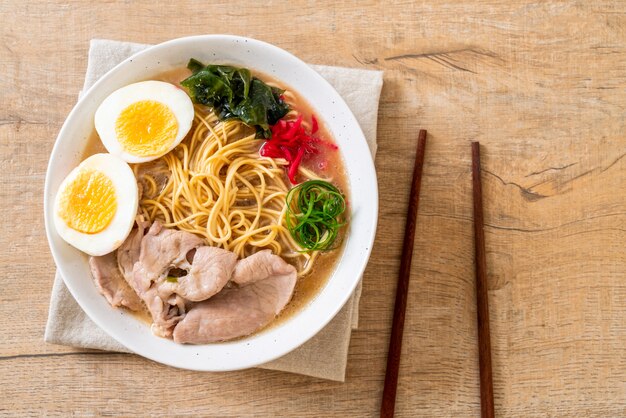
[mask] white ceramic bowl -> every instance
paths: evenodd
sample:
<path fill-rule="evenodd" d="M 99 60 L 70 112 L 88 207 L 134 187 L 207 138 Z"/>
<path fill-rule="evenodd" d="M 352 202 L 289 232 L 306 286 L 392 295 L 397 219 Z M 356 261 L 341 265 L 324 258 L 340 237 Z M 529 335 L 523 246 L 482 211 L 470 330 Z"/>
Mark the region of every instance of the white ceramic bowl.
<path fill-rule="evenodd" d="M 331 320 L 347 301 L 362 275 L 371 251 L 377 224 L 378 200 L 377 182 L 373 161 L 363 134 L 355 118 L 343 100 L 330 84 L 301 60 L 278 47 L 252 39 L 223 35 L 208 35 L 176 39 L 149 48 L 122 62 L 101 78 L 78 102 L 63 125 L 52 152 L 46 177 L 44 203 L 46 231 L 52 254 L 68 288 L 81 307 L 95 323 L 127 348 L 140 355 L 164 364 L 187 369 L 207 371 L 225 371 L 251 367 L 273 360 L 293 350 L 311 338 Z M 61 239 L 54 227 L 52 210 L 54 197 L 62 180 L 80 161 L 88 137 L 93 129 L 94 113 L 101 102 L 113 91 L 128 84 L 148 79 L 155 75 L 174 68 L 185 66 L 191 56 L 208 63 L 226 63 L 256 69 L 275 77 L 301 93 L 325 122 L 340 147 L 348 173 L 351 202 L 351 225 L 342 257 L 327 284 L 307 306 L 282 324 L 250 337 L 231 342 L 203 345 L 181 345 L 153 335 L 148 326 L 123 310 L 112 308 L 98 292 L 92 280 L 86 255 L 67 244 Z"/>

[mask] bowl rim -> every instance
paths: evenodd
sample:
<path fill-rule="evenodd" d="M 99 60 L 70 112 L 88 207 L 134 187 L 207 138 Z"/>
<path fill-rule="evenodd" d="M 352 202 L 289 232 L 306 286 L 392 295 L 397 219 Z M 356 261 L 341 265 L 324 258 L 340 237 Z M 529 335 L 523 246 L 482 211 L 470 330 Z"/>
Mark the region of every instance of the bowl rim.
<path fill-rule="evenodd" d="M 151 351 L 147 352 L 121 338 L 114 326 L 106 322 L 92 310 L 89 303 L 78 296 L 79 291 L 68 278 L 70 274 L 68 268 L 61 260 L 60 251 L 54 244 L 55 231 L 52 216 L 53 200 L 51 187 L 51 178 L 54 174 L 54 162 L 60 155 L 60 139 L 67 135 L 73 120 L 94 92 L 110 83 L 117 73 L 135 59 L 155 53 L 166 48 L 175 48 L 186 43 L 221 42 L 225 41 L 246 42 L 249 47 L 266 48 L 301 66 L 300 70 L 306 71 L 306 76 L 313 79 L 315 84 L 322 84 L 333 95 L 333 99 L 339 107 L 347 109 L 346 115 L 355 129 L 355 142 L 360 147 L 368 148 L 367 142 L 358 121 L 344 100 L 331 84 L 307 64 L 289 52 L 269 43 L 251 38 L 232 35 L 212 34 L 181 37 L 147 47 L 122 61 L 99 78 L 82 96 L 74 106 L 65 120 L 55 140 L 46 172 L 44 190 L 44 216 L 46 235 L 55 264 L 66 286 L 78 304 L 91 320 L 111 337 L 132 352 L 157 362 L 179 368 L 201 371 L 218 371 L 239 370 L 257 366 L 279 358 L 294 350 L 311 339 L 329 323 L 345 305 L 354 293 L 370 258 L 377 228 L 379 207 L 377 174 L 375 169 L 373 156 L 367 148 L 367 157 L 361 161 L 363 172 L 367 172 L 366 180 L 369 184 L 370 200 L 372 215 L 369 223 L 365 226 L 370 231 L 366 241 L 366 246 L 362 255 L 356 262 L 352 274 L 354 278 L 341 297 L 335 297 L 332 309 L 328 309 L 322 320 L 318 320 L 313 326 L 301 331 L 297 338 L 293 338 L 281 346 L 275 345 L 273 350 L 257 358 L 244 360 L 237 365 L 230 364 L 226 366 L 219 365 L 206 367 L 203 362 L 191 363 L 170 358 L 172 356 L 160 357 Z M 309 309 L 308 304 L 276 328 L 281 328 Z M 338 269 L 345 255 L 345 248 L 334 270 Z M 318 297 L 333 277 L 329 280 L 313 299 Z M 205 347 L 201 345 L 192 347 Z M 216 343 L 222 345 L 227 343 Z"/>

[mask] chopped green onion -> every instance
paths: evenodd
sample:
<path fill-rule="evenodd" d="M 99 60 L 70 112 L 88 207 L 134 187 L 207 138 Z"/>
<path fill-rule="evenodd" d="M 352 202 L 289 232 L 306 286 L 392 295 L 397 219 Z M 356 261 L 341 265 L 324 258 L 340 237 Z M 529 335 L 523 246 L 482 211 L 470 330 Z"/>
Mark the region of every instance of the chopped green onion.
<path fill-rule="evenodd" d="M 286 225 L 293 238 L 302 248 L 312 251 L 326 251 L 336 247 L 335 243 L 340 229 L 345 223 L 344 213 L 346 208 L 345 198 L 337 188 L 328 182 L 320 180 L 310 180 L 291 189 L 287 195 Z"/>

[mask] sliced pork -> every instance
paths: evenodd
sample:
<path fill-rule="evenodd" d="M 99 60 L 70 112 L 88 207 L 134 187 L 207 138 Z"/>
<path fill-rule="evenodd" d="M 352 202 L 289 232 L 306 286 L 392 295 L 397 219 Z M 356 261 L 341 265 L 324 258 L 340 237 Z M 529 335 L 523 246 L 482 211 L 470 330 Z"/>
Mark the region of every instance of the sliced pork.
<path fill-rule="evenodd" d="M 134 265 L 133 271 L 132 286 L 139 296 L 145 303 L 153 319 L 152 331 L 157 335 L 170 338 L 173 327 L 184 317 L 186 310 L 186 300 L 176 293 L 170 282 L 167 281 L 169 271 L 173 269 L 191 269 L 191 264 L 187 258 L 187 254 L 203 244 L 203 240 L 195 235 L 187 232 L 162 228 L 161 222 L 155 221 L 141 241 L 139 259 Z"/>
<path fill-rule="evenodd" d="M 236 266 L 233 274 L 232 281 L 240 285 L 243 285 L 261 280 L 277 275 L 291 275 L 295 268 L 286 262 L 279 256 L 275 255 L 269 249 L 258 252 L 239 261 Z"/>
<path fill-rule="evenodd" d="M 187 270 L 191 268 L 191 263 L 187 257 L 188 253 L 203 245 L 204 241 L 199 237 L 189 232 L 164 228 L 159 221 L 155 221 L 141 242 L 139 261 L 134 265 L 133 278 L 138 288 L 146 290 L 155 282 L 159 284 L 167 278 L 169 271 L 175 268 Z"/>
<path fill-rule="evenodd" d="M 281 257 L 271 254 L 269 250 L 258 253 L 238 262 L 233 275 L 233 282 L 236 277 L 241 287 L 226 288 L 211 298 L 194 306 L 176 326 L 173 333 L 174 341 L 181 343 L 202 344 L 228 340 L 248 335 L 265 326 L 277 316 L 291 299 L 297 278 L 296 269 L 284 261 Z"/>
<path fill-rule="evenodd" d="M 90 257 L 89 262 L 90 267 L 96 286 L 101 293 L 113 307 L 124 306 L 131 310 L 136 311 L 142 309 L 142 303 L 140 299 L 127 282 L 119 270 L 117 260 L 116 251 L 106 255 L 97 257 Z"/>
<path fill-rule="evenodd" d="M 142 240 L 146 231 L 150 225 L 150 223 L 144 220 L 143 216 L 139 215 L 136 220 L 136 228 L 133 229 L 127 238 L 117 250 L 117 259 L 119 270 L 129 284 L 131 283 L 133 275 L 132 274 L 134 265 L 139 259 L 141 243 Z"/>
<path fill-rule="evenodd" d="M 142 293 L 141 298 L 145 303 L 153 319 L 153 323 L 151 327 L 153 334 L 161 337 L 168 338 L 172 337 L 172 330 L 180 320 L 184 318 L 186 311 L 186 300 L 175 294 L 171 294 L 166 298 L 162 298 L 158 290 L 158 286 L 155 285 Z"/>
<path fill-rule="evenodd" d="M 147 307 L 153 319 L 152 330 L 155 335 L 173 339 L 177 342 L 199 344 L 227 340 L 248 335 L 265 326 L 277 316 L 291 299 L 296 281 L 296 269 L 266 249 L 237 262 L 236 253 L 215 247 L 205 246 L 202 238 L 188 232 L 164 228 L 157 220 L 151 225 L 138 216 L 137 225 L 118 251 L 102 257 L 91 257 L 90 264 L 96 285 L 112 306 L 124 306 L 132 310 L 138 310 Z"/>
<path fill-rule="evenodd" d="M 220 292 L 230 279 L 237 263 L 237 257 L 235 253 L 215 247 L 204 246 L 198 248 L 193 256 L 191 265 L 188 274 L 176 279 L 176 283 L 172 283 L 172 291 L 176 293 L 187 300 L 196 302 L 205 300 Z"/>

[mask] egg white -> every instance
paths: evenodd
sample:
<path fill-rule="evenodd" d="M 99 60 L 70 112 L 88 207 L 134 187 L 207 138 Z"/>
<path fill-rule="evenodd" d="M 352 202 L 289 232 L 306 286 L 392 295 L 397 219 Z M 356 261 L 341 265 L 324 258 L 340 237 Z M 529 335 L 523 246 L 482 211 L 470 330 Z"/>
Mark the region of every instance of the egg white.
<path fill-rule="evenodd" d="M 103 144 L 110 153 L 118 156 L 129 163 L 141 163 L 151 161 L 162 156 L 177 146 L 184 138 L 191 128 L 194 116 L 194 108 L 190 97 L 181 89 L 169 83 L 158 81 L 145 81 L 128 85 L 115 91 L 106 98 L 97 109 L 94 120 L 96 129 Z M 116 122 L 121 112 L 133 103 L 147 100 L 156 101 L 168 107 L 175 116 L 178 122 L 178 132 L 174 141 L 166 151 L 158 155 L 150 156 L 139 156 L 128 153 L 118 141 L 116 131 Z"/>
<path fill-rule="evenodd" d="M 54 207 L 54 224 L 59 235 L 72 246 L 92 256 L 98 256 L 107 254 L 117 249 L 125 240 L 131 232 L 137 212 L 138 204 L 138 186 L 133 172 L 129 165 L 118 157 L 108 154 L 96 154 L 86 159 L 77 167 L 73 169 L 60 185 L 55 198 Z M 89 168 L 102 172 L 110 179 L 113 184 L 117 206 L 116 211 L 111 221 L 102 231 L 92 234 L 83 233 L 69 227 L 60 216 L 60 208 L 62 192 L 77 176 L 82 169 Z"/>

